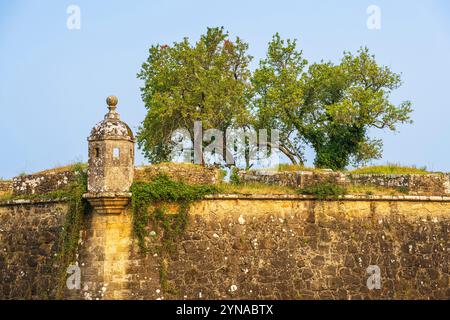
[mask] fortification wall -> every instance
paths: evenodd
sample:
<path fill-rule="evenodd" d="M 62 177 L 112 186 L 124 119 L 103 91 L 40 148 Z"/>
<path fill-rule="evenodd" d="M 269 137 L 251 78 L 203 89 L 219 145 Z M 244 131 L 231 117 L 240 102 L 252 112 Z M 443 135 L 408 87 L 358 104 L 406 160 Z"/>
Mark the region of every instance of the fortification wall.
<path fill-rule="evenodd" d="M 44 299 L 55 296 L 55 285 L 57 278 L 55 271 L 57 267 L 55 256 L 59 251 L 59 238 L 67 211 L 67 204 L 63 202 L 22 200 L 20 201 L 0 202 L 0 299 Z"/>
<path fill-rule="evenodd" d="M 187 228 L 177 241 L 174 250 L 169 255 L 157 250 L 163 234 L 151 224 L 147 225 L 152 235 L 147 239 L 151 250 L 145 254 L 141 252 L 132 230 L 132 215 L 130 208 L 120 215 L 101 215 L 90 213 L 86 217 L 76 261 L 81 269 L 81 290 L 66 291 L 66 298 L 101 299 L 282 299 L 449 299 L 450 197 L 375 197 L 347 197 L 338 201 L 321 201 L 305 196 L 252 196 L 218 195 L 193 204 L 190 210 Z M 21 202 L 0 203 L 0 266 L 1 270 L 0 299 L 51 297 L 57 285 L 52 257 L 58 253 L 57 239 L 67 210 L 67 204 L 58 202 Z M 381 272 L 381 290 L 369 290 L 366 285 L 367 276 L 366 270 L 369 265 L 378 265 Z"/>
<path fill-rule="evenodd" d="M 168 263 L 169 277 L 178 293 L 176 297 L 201 298 L 296 299 L 359 299 L 363 298 L 408 299 L 449 299 L 449 255 L 450 207 L 448 202 L 394 201 L 371 201 L 363 200 L 333 201 L 297 200 L 273 198 L 250 199 L 220 199 L 200 202 L 192 211 L 191 224 L 175 255 L 171 255 Z M 367 275 L 366 270 L 369 265 L 380 266 L 382 281 L 381 290 L 369 291 L 366 285 Z"/>
<path fill-rule="evenodd" d="M 315 172 L 305 171 L 279 172 L 259 170 L 252 170 L 250 171 L 240 171 L 238 174 L 242 183 L 261 183 L 304 188 L 319 183 L 329 183 L 338 184 L 343 186 L 352 185 L 368 185 L 395 188 L 402 190 L 412 195 L 450 195 L 450 174 L 353 174 L 338 172 Z"/>

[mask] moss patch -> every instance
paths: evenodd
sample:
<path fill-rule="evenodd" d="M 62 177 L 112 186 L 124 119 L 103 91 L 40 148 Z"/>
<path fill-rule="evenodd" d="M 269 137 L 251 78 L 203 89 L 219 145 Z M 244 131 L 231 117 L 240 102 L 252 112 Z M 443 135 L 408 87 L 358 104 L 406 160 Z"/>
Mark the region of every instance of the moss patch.
<path fill-rule="evenodd" d="M 328 183 L 318 183 L 311 186 L 306 187 L 298 189 L 298 193 L 306 195 L 313 195 L 320 199 L 336 199 L 347 194 L 347 189 L 339 185 Z"/>

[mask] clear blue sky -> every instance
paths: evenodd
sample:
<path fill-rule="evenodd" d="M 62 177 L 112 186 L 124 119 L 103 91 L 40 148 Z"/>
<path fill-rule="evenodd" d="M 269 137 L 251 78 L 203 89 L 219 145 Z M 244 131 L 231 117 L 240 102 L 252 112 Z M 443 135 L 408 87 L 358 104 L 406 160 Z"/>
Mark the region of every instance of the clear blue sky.
<path fill-rule="evenodd" d="M 400 133 L 374 132 L 375 136 L 384 138 L 384 157 L 376 163 L 395 162 L 409 164 L 426 165 L 429 169 L 450 171 L 450 99 L 450 2 L 443 1 L 281 1 L 97 1 L 80 0 L 66 1 L 0 1 L 0 177 L 9 178 L 24 171 L 29 173 L 87 158 L 87 137 L 91 128 L 105 113 L 105 96 L 115 93 L 119 98 L 118 111 L 135 131 L 146 113 L 138 91 L 141 84 L 136 76 L 151 44 L 174 42 L 187 36 L 195 40 L 210 26 L 223 26 L 234 36 L 238 35 L 250 44 L 250 53 L 258 60 L 264 56 L 267 43 L 276 31 L 284 37 L 298 38 L 305 55 L 311 61 L 329 60 L 337 61 L 344 50 L 356 51 L 360 46 L 368 46 L 379 62 L 403 74 L 404 85 L 392 96 L 395 103 L 408 98 L 414 105 L 414 126 L 399 126 Z M 73 3 L 81 8 L 81 30 L 70 30 L 66 27 L 67 7 Z M 369 30 L 366 25 L 368 6 L 373 4 L 381 8 L 381 30 Z M 136 162 L 139 164 L 145 160 L 139 155 Z"/>

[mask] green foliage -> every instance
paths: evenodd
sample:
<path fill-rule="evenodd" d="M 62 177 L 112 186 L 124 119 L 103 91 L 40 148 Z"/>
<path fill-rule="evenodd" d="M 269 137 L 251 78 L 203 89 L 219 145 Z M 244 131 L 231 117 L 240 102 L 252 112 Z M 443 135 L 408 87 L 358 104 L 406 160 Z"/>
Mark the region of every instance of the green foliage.
<path fill-rule="evenodd" d="M 67 201 L 68 205 L 68 211 L 65 216 L 63 226 L 60 233 L 58 243 L 58 251 L 53 259 L 49 260 L 48 264 L 42 267 L 48 272 L 53 272 L 54 265 L 58 268 L 57 272 L 58 282 L 55 295 L 58 300 L 63 297 L 67 274 L 66 272 L 69 265 L 75 262 L 76 252 L 78 245 L 80 233 L 83 227 L 83 221 L 84 215 L 89 211 L 89 205 L 87 201 L 83 199 L 83 195 L 87 190 L 87 173 L 83 166 L 75 166 L 73 169 L 77 174 L 75 181 L 71 183 L 64 188 L 43 194 L 9 195 L 0 198 L 0 200 L 16 200 L 21 199 L 30 200 L 39 199 L 43 200 L 52 199 L 63 199 Z M 42 292 L 40 296 L 48 298 L 48 292 Z"/>
<path fill-rule="evenodd" d="M 408 187 L 404 186 L 401 186 L 396 188 L 398 192 L 405 194 L 408 194 L 409 192 L 409 191 Z"/>
<path fill-rule="evenodd" d="M 175 181 L 166 175 L 160 174 L 153 179 L 151 183 L 137 182 L 133 183 L 131 190 L 134 202 L 144 203 L 167 202 L 192 201 L 201 199 L 206 195 L 216 192 L 216 187 L 211 185 L 191 185 Z"/>
<path fill-rule="evenodd" d="M 219 178 L 218 176 L 219 181 L 223 181 L 227 175 L 227 171 L 223 169 L 220 169 L 219 172 Z"/>
<path fill-rule="evenodd" d="M 230 183 L 236 185 L 240 184 L 240 178 L 238 174 L 239 170 L 239 168 L 235 167 L 234 166 L 231 170 L 230 179 Z"/>
<path fill-rule="evenodd" d="M 282 40 L 277 32 L 269 44 L 266 58 L 260 61 L 259 66 L 254 72 L 251 78 L 253 92 L 252 93 L 251 106 L 254 110 L 256 114 L 255 124 L 256 128 L 267 129 L 278 129 L 280 132 L 280 150 L 290 159 L 293 164 L 303 164 L 304 160 L 302 138 L 301 133 L 296 135 L 292 134 L 297 130 L 303 128 L 309 112 L 302 104 L 303 90 L 303 81 L 302 77 L 307 62 L 303 57 L 302 51 L 296 51 L 296 40 Z"/>
<path fill-rule="evenodd" d="M 204 129 L 215 128 L 225 131 L 230 125 L 245 125 L 249 116 L 249 111 L 246 107 L 246 98 L 249 88 L 248 79 L 250 75 L 248 67 L 251 58 L 247 53 L 248 45 L 238 38 L 231 42 L 227 32 L 222 28 L 208 28 L 206 33 L 195 44 L 191 44 L 188 38 L 184 38 L 182 42 L 176 42 L 171 45 L 154 45 L 150 48 L 148 60 L 143 65 L 137 77 L 145 82 L 141 89 L 142 97 L 148 112 L 137 135 L 138 144 L 148 159 L 153 163 L 168 161 L 172 147 L 171 137 L 173 130 L 185 128 L 189 131 L 193 142 L 193 127 L 196 120 L 200 118 Z"/>
<path fill-rule="evenodd" d="M 133 226 L 133 230 L 138 240 L 139 247 L 143 253 L 147 253 L 149 250 L 146 243 L 146 238 L 149 234 L 147 226 L 150 221 L 156 230 L 162 230 L 161 245 L 157 250 L 161 257 L 160 276 L 161 287 L 165 292 L 174 294 L 175 290 L 170 286 L 167 278 L 168 270 L 168 264 L 164 256 L 170 254 L 176 247 L 176 243 L 179 238 L 184 232 L 188 223 L 188 214 L 190 203 L 193 201 L 202 199 L 205 195 L 219 192 L 217 187 L 208 185 L 190 185 L 180 182 L 173 181 L 166 175 L 161 174 L 155 177 L 152 182 L 148 183 L 140 182 L 134 182 L 131 188 L 132 194 Z M 174 214 L 167 213 L 166 208 L 159 206 L 164 202 L 173 203 L 177 203 L 179 206 L 178 212 Z M 150 205 L 156 206 L 150 216 L 148 210 Z"/>
<path fill-rule="evenodd" d="M 394 73 L 387 67 L 379 66 L 367 48 L 360 49 L 355 56 L 346 51 L 341 61 L 337 66 L 329 62 L 313 63 L 304 71 L 307 62 L 302 57 L 302 51 L 297 51 L 295 41 L 282 41 L 277 33 L 270 44 L 266 59 L 262 61 L 252 78 L 256 93 L 254 101 L 258 114 L 259 125 L 263 127 L 275 124 L 282 132 L 280 150 L 287 155 L 293 163 L 303 163 L 302 148 L 306 145 L 312 146 L 316 153 L 315 166 L 336 170 L 343 169 L 350 163 L 363 163 L 381 156 L 382 141 L 368 138 L 368 128 L 388 129 L 394 131 L 397 123 L 410 123 L 411 103 L 406 101 L 397 106 L 389 102 L 390 93 L 401 85 L 400 75 Z"/>
<path fill-rule="evenodd" d="M 68 209 L 59 238 L 58 245 L 59 250 L 56 255 L 50 262 L 58 267 L 57 273 L 58 279 L 58 284 L 56 288 L 56 298 L 62 298 L 64 292 L 66 277 L 66 271 L 68 266 L 75 262 L 76 251 L 78 247 L 79 238 L 83 225 L 83 218 L 85 214 L 89 209 L 89 204 L 82 197 L 87 190 L 87 174 L 83 167 L 78 167 L 73 169 L 77 174 L 76 180 L 62 189 L 43 194 L 39 194 L 16 196 L 10 197 L 9 200 L 22 199 L 63 199 L 67 200 L 68 205 Z M 54 267 L 48 266 L 44 266 L 50 271 Z"/>
<path fill-rule="evenodd" d="M 314 163 L 317 168 L 329 168 L 335 170 L 341 170 L 349 164 L 349 160 L 351 156 L 357 153 L 360 141 L 364 139 L 363 134 L 364 130 L 360 128 L 339 124 L 332 125 L 328 125 L 327 132 L 320 132 L 310 133 L 312 144 L 316 152 L 316 157 Z"/>
<path fill-rule="evenodd" d="M 139 245 L 142 251 L 146 253 L 147 249 L 145 242 L 147 234 L 146 228 L 150 218 L 155 222 L 161 222 L 161 227 L 165 230 L 168 237 L 171 238 L 172 231 L 179 231 L 180 226 L 186 226 L 182 223 L 187 217 L 188 204 L 193 201 L 202 199 L 206 194 L 218 193 L 217 187 L 208 185 L 190 185 L 180 182 L 173 181 L 166 175 L 157 175 L 151 183 L 138 182 L 134 182 L 131 188 L 132 196 L 133 220 L 133 230 L 138 239 Z M 174 221 L 169 221 L 173 218 L 167 218 L 161 209 L 155 209 L 152 216 L 150 217 L 148 213 L 148 206 L 162 202 L 180 203 L 180 212 L 175 216 Z M 170 227 L 171 222 L 176 224 Z"/>
<path fill-rule="evenodd" d="M 288 186 L 272 185 L 265 183 L 243 183 L 237 184 L 227 183 L 223 183 L 219 185 L 219 189 L 221 194 L 244 194 L 248 195 L 261 194 L 272 194 L 270 195 L 279 194 L 296 194 L 296 189 Z"/>
<path fill-rule="evenodd" d="M 69 185 L 65 190 L 65 197 L 68 201 L 69 207 L 60 236 L 59 243 L 59 252 L 56 257 L 59 268 L 59 281 L 57 289 L 57 297 L 61 298 L 65 284 L 67 267 L 75 261 L 79 241 L 80 233 L 83 227 L 83 221 L 84 215 L 89 211 L 89 203 L 82 197 L 87 191 L 87 174 L 83 167 L 80 166 L 73 169 L 77 174 L 76 181 Z"/>
<path fill-rule="evenodd" d="M 72 170 L 74 172 L 83 173 L 87 170 L 88 166 L 88 164 L 87 163 L 79 162 L 75 162 L 69 166 L 70 170 Z"/>
<path fill-rule="evenodd" d="M 319 199 L 336 199 L 347 194 L 347 190 L 343 187 L 335 184 L 327 183 L 318 183 L 304 188 L 300 188 L 298 191 L 299 194 L 312 195 L 316 196 Z"/>
<path fill-rule="evenodd" d="M 170 137 L 174 130 L 183 128 L 189 131 L 192 143 L 194 122 L 198 119 L 202 120 L 203 129 L 217 128 L 223 132 L 228 128 L 235 127 L 262 129 L 277 129 L 280 133 L 279 149 L 295 164 L 304 165 L 304 147 L 309 146 L 316 150 L 315 167 L 341 170 L 350 164 L 364 164 L 381 157 L 382 141 L 369 136 L 370 129 L 387 129 L 395 132 L 397 124 L 410 123 L 411 102 L 405 101 L 397 105 L 390 102 L 390 94 L 401 86 L 401 76 L 386 67 L 378 64 L 367 48 L 362 48 L 354 54 L 345 51 L 339 63 L 324 62 L 309 64 L 297 46 L 296 40 L 282 39 L 277 32 L 269 44 L 266 57 L 260 61 L 258 68 L 253 73 L 248 69 L 251 58 L 247 53 L 248 45 L 238 38 L 232 43 L 222 28 L 209 28 L 193 46 L 187 38 L 170 46 L 158 45 L 150 47 L 149 56 L 137 77 L 143 81 L 142 98 L 148 111 L 137 136 L 138 142 L 146 157 L 152 162 L 167 161 L 174 145 Z M 225 143 L 224 152 L 230 152 Z"/>
<path fill-rule="evenodd" d="M 184 232 L 188 223 L 188 217 L 189 203 L 184 201 L 180 203 L 177 214 L 168 214 L 164 208 L 156 207 L 150 217 L 150 220 L 155 228 L 162 230 L 161 246 L 157 250 L 161 258 L 160 270 L 159 274 L 161 287 L 163 291 L 172 294 L 176 294 L 176 290 L 169 284 L 168 277 L 168 262 L 164 255 L 174 252 L 176 248 L 176 243 L 179 238 Z M 141 249 L 147 250 L 141 245 Z"/>
<path fill-rule="evenodd" d="M 408 166 L 404 166 L 397 164 L 389 163 L 385 165 L 373 166 L 363 167 L 352 170 L 350 173 L 359 174 L 429 174 L 430 172 L 424 167 Z"/>

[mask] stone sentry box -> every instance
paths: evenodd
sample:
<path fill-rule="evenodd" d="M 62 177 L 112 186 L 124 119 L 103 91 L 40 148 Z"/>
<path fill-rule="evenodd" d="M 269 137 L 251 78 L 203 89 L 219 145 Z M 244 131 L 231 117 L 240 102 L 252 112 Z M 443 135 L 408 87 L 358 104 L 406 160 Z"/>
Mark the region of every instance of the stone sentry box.
<path fill-rule="evenodd" d="M 131 197 L 130 188 L 133 181 L 134 173 L 134 148 L 135 140 L 132 132 L 128 125 L 120 120 L 120 116 L 116 111 L 118 100 L 116 96 L 109 96 L 106 100 L 109 111 L 105 116 L 104 120 L 94 126 L 88 139 L 88 192 L 84 196 L 94 208 L 95 212 L 103 214 L 120 214 L 128 203 Z"/>

